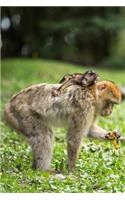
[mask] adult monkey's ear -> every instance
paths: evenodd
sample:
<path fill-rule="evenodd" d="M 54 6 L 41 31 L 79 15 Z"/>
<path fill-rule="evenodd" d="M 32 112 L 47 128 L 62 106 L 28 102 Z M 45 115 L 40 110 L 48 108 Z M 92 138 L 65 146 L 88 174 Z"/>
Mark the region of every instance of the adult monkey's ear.
<path fill-rule="evenodd" d="M 107 89 L 107 87 L 106 83 L 102 83 L 100 81 L 97 85 L 97 87 L 99 91 L 103 91 Z"/>

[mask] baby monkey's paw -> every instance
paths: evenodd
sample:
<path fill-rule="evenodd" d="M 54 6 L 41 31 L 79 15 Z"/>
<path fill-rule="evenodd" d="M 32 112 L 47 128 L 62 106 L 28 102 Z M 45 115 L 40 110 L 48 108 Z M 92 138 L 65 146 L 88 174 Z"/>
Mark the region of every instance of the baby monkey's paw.
<path fill-rule="evenodd" d="M 60 91 L 58 89 L 54 88 L 52 90 L 52 96 L 54 97 L 58 97 L 60 95 Z"/>

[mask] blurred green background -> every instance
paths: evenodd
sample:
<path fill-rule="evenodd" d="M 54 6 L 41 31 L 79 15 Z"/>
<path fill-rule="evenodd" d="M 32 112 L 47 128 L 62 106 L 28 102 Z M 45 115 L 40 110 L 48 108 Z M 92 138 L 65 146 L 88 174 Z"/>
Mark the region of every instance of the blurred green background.
<path fill-rule="evenodd" d="M 50 59 L 66 61 L 83 65 L 92 65 L 116 68 L 125 68 L 125 7 L 2 7 L 1 25 L 2 35 L 2 57 L 26 57 L 35 58 Z"/>

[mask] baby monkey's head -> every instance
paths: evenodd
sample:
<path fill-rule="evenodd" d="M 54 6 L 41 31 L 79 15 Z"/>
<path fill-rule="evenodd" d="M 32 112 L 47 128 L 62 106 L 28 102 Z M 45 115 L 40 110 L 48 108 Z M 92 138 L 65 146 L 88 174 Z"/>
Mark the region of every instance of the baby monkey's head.
<path fill-rule="evenodd" d="M 90 70 L 86 72 L 85 72 L 82 77 L 82 86 L 89 86 L 97 82 L 98 80 L 99 82 L 99 78 L 98 73 L 97 75 L 94 71 Z"/>

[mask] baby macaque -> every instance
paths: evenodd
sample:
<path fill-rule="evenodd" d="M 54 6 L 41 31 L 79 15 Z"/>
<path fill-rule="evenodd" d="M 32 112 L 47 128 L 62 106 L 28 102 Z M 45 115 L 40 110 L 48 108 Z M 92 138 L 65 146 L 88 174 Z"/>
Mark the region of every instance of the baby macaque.
<path fill-rule="evenodd" d="M 82 74 L 83 73 L 77 73 L 65 75 L 60 81 L 59 83 L 63 84 L 59 87 L 60 88 L 54 89 L 52 91 L 52 95 L 56 97 L 57 96 L 63 92 L 66 88 L 72 85 L 79 85 L 83 87 L 87 87 L 93 84 L 99 80 L 99 76 L 94 72 L 92 71 L 88 71 Z"/>

